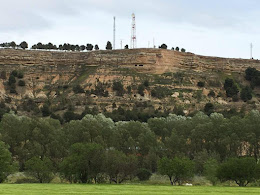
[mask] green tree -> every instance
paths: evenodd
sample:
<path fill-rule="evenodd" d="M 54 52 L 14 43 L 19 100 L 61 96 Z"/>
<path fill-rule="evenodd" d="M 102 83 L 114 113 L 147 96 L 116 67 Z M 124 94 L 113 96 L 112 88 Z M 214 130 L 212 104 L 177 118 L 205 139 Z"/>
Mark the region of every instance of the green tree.
<path fill-rule="evenodd" d="M 14 49 L 16 46 L 16 44 L 13 40 L 10 44 L 10 46 Z"/>
<path fill-rule="evenodd" d="M 13 84 L 17 83 L 16 82 L 15 76 L 11 75 L 10 75 L 8 83 L 10 86 Z"/>
<path fill-rule="evenodd" d="M 167 45 L 166 44 L 162 44 L 159 48 L 163 49 L 167 49 Z"/>
<path fill-rule="evenodd" d="M 43 118 L 44 117 L 46 117 L 51 115 L 51 111 L 49 107 L 50 106 L 46 104 L 45 103 L 41 109 Z"/>
<path fill-rule="evenodd" d="M 252 89 L 250 87 L 246 86 L 246 87 L 242 89 L 240 96 L 242 100 L 246 102 L 247 101 L 252 99 Z"/>
<path fill-rule="evenodd" d="M 138 162 L 136 157 L 134 156 L 126 156 L 123 152 L 116 150 L 110 150 L 106 152 L 104 164 L 104 169 L 105 173 L 109 176 L 109 179 L 110 183 L 115 182 L 113 183 L 119 184 L 128 179 L 131 179 L 131 177 L 135 176 L 136 171 Z"/>
<path fill-rule="evenodd" d="M 80 47 L 80 51 L 84 51 L 86 48 L 86 46 L 85 45 L 81 45 Z"/>
<path fill-rule="evenodd" d="M 118 97 L 119 96 L 123 96 L 124 92 L 124 88 L 122 82 L 120 81 L 114 81 L 113 84 L 113 90 L 116 91 Z"/>
<path fill-rule="evenodd" d="M 228 97 L 232 97 L 237 96 L 237 95 L 239 91 L 236 84 L 234 83 L 233 79 L 227 78 L 225 81 L 224 88 L 226 91 L 227 98 Z"/>
<path fill-rule="evenodd" d="M 20 43 L 20 47 L 23 49 L 29 48 L 28 47 L 28 43 L 24 41 Z"/>
<path fill-rule="evenodd" d="M 207 103 L 204 108 L 204 112 L 208 115 L 212 114 L 214 111 L 214 105 L 211 103 Z"/>
<path fill-rule="evenodd" d="M 0 183 L 2 183 L 6 178 L 9 174 L 13 172 L 12 158 L 11 154 L 8 150 L 5 144 L 1 141 L 0 142 Z"/>
<path fill-rule="evenodd" d="M 217 160 L 213 158 L 209 158 L 211 159 L 208 159 L 204 165 L 204 175 L 212 184 L 214 186 L 216 185 L 218 181 L 217 174 L 218 167 L 219 165 Z"/>
<path fill-rule="evenodd" d="M 180 185 L 186 180 L 187 180 L 194 176 L 193 175 L 194 165 L 192 161 L 186 158 L 179 158 L 175 157 L 174 159 L 170 159 L 166 157 L 165 157 L 158 161 L 158 167 L 159 173 L 163 175 L 167 175 L 169 177 L 171 184 L 172 185 L 177 183 Z"/>
<path fill-rule="evenodd" d="M 34 157 L 25 162 L 26 172 L 28 173 L 34 177 L 40 182 L 38 183 L 49 183 L 53 178 L 53 166 L 51 160 L 45 157 L 42 159 L 38 157 Z"/>
<path fill-rule="evenodd" d="M 85 144 L 81 143 L 78 143 L 71 146 L 69 156 L 65 158 L 63 162 L 61 164 L 61 171 L 64 177 L 68 179 L 68 180 L 72 182 L 73 181 L 82 183 L 86 183 L 91 181 L 91 179 L 94 179 L 96 183 L 97 181 L 97 175 L 102 172 L 102 168 L 104 159 L 104 149 L 100 145 L 93 143 L 89 143 Z"/>
<path fill-rule="evenodd" d="M 251 182 L 252 182 L 260 177 L 259 172 L 259 166 L 256 162 L 254 158 L 230 158 L 225 162 L 221 164 L 217 171 L 217 177 L 222 181 L 235 181 L 240 187 L 246 186 Z"/>
<path fill-rule="evenodd" d="M 88 51 L 92 51 L 94 46 L 91 44 L 87 44 L 86 48 Z"/>
<path fill-rule="evenodd" d="M 25 81 L 23 80 L 19 80 L 18 85 L 21 86 L 25 86 Z"/>
<path fill-rule="evenodd" d="M 99 46 L 96 44 L 95 46 L 95 50 L 99 50 Z"/>
<path fill-rule="evenodd" d="M 112 50 L 112 45 L 110 41 L 108 41 L 106 46 L 106 50 Z"/>
<path fill-rule="evenodd" d="M 144 96 L 144 92 L 145 88 L 143 84 L 140 84 L 138 87 L 138 94 L 141 94 L 139 95 Z"/>

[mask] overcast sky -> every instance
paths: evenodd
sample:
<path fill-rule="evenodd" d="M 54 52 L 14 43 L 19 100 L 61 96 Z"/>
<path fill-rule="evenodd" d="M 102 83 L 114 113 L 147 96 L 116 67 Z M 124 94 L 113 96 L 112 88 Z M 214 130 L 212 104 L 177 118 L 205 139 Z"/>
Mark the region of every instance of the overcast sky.
<path fill-rule="evenodd" d="M 254 58 L 260 59 L 260 0 L 220 0 L 216 1 L 206 0 L 124 0 L 0 0 L 1 4 L 0 31 L 0 42 L 9 42 L 13 40 L 19 43 L 25 39 L 30 45 L 40 42 L 45 43 L 51 42 L 57 44 L 66 42 L 73 44 L 85 44 L 87 43 L 98 44 L 100 48 L 104 48 L 108 40 L 113 41 L 113 16 L 116 16 L 117 33 L 116 48 L 120 48 L 120 40 L 123 40 L 123 45 L 130 44 L 131 28 L 131 15 L 134 11 L 136 15 L 137 35 L 137 47 L 148 47 L 148 41 L 152 47 L 154 37 L 156 46 L 165 42 L 170 48 L 178 46 L 196 54 L 215 56 L 246 58 L 250 58 L 250 43 L 253 42 L 254 46 L 253 54 Z"/>

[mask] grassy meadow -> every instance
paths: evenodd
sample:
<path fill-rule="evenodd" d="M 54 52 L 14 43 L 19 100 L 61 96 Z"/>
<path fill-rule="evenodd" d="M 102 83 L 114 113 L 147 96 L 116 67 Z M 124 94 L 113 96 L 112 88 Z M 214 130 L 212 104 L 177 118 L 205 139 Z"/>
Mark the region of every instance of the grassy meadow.
<path fill-rule="evenodd" d="M 234 187 L 224 187 L 188 186 L 182 186 L 178 187 L 159 185 L 123 185 L 97 185 L 63 184 L 0 184 L 0 194 L 10 194 L 21 195 L 42 194 L 46 195 L 51 194 L 112 194 L 147 194 L 151 195 L 152 194 L 156 195 L 160 194 L 164 195 L 169 194 L 174 194 L 178 195 L 182 194 L 189 195 L 187 194 L 198 195 L 208 194 L 213 195 L 217 194 L 226 195 L 235 195 L 256 194 L 260 194 L 260 188 L 246 187 L 248 188 Z"/>

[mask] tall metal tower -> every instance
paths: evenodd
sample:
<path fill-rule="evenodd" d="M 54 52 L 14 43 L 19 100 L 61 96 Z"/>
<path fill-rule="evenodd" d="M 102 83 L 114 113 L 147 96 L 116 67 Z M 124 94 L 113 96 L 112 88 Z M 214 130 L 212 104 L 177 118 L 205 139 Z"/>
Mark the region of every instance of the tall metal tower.
<path fill-rule="evenodd" d="M 131 48 L 133 49 L 137 47 L 136 38 L 136 24 L 135 15 L 133 12 L 132 17 L 132 25 L 131 40 Z"/>
<path fill-rule="evenodd" d="M 113 49 L 116 49 L 116 17 L 114 17 L 114 21 L 113 32 Z"/>

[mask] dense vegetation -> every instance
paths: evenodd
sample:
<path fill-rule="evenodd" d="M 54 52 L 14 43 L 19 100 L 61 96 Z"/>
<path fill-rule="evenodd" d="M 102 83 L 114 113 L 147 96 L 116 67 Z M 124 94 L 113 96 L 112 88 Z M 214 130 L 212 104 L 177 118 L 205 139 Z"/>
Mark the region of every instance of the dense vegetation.
<path fill-rule="evenodd" d="M 55 174 L 73 183 L 101 183 L 106 182 L 121 183 L 126 180 L 130 180 L 137 176 L 140 180 L 149 179 L 149 175 L 156 172 L 168 176 L 172 184 L 181 184 L 190 180 L 194 174 L 199 175 L 205 175 L 214 185 L 218 181 L 232 180 L 242 187 L 259 178 L 259 165 L 256 163 L 260 154 L 260 111 L 252 111 L 243 118 L 236 116 L 229 119 L 218 113 L 213 113 L 209 116 L 200 112 L 193 117 L 178 116 L 171 114 L 165 118 L 150 118 L 147 123 L 132 121 L 127 122 L 123 121 L 115 122 L 101 114 L 95 115 L 86 115 L 82 120 L 74 120 L 61 126 L 60 121 L 49 118 L 37 119 L 5 113 L 0 124 L 1 141 L 0 150 L 6 152 L 1 152 L 0 159 L 0 175 L 3 181 L 6 176 L 14 170 L 17 161 L 19 171 L 26 171 L 40 182 L 49 182 Z M 230 167 L 235 168 L 230 175 Z"/>

